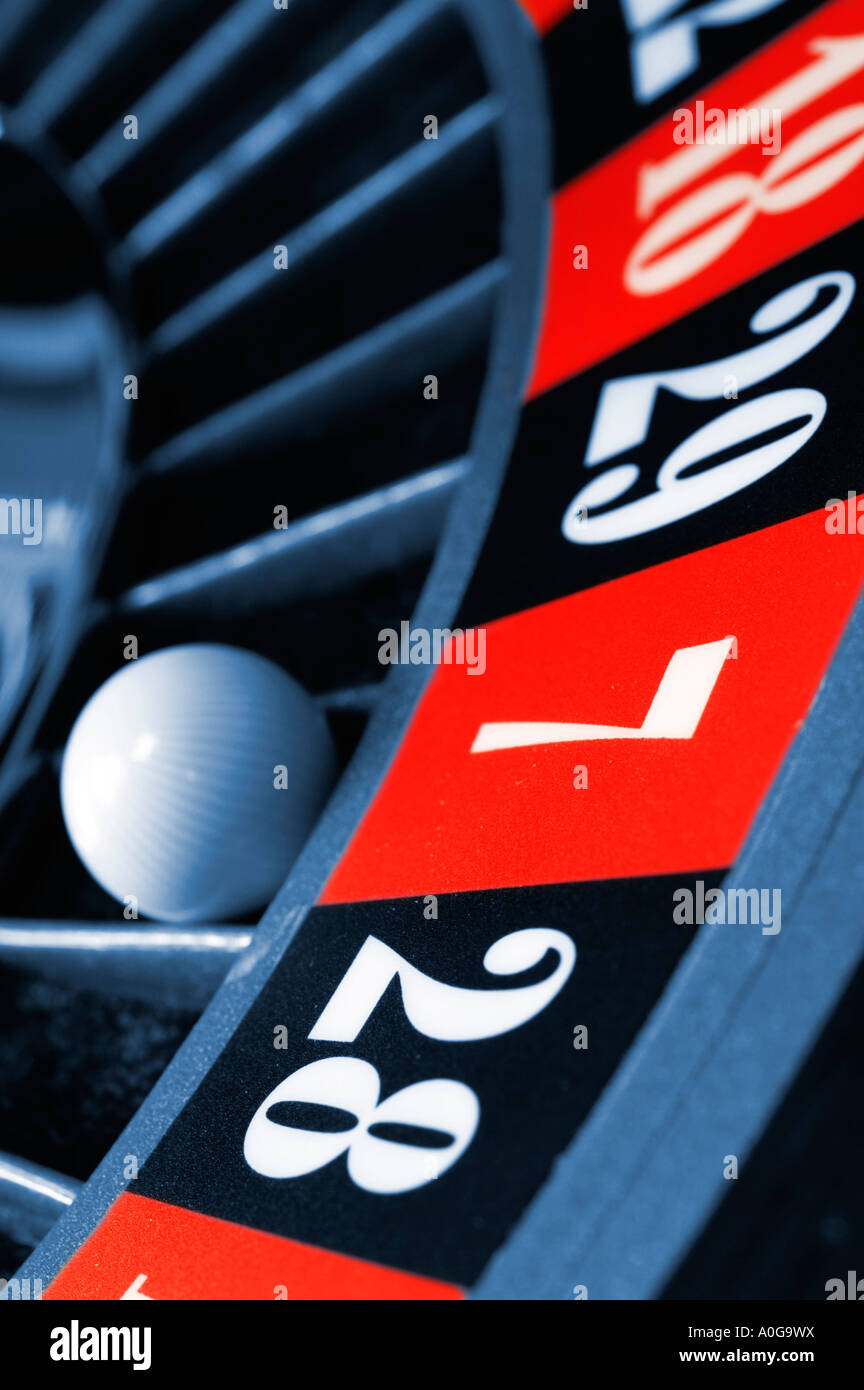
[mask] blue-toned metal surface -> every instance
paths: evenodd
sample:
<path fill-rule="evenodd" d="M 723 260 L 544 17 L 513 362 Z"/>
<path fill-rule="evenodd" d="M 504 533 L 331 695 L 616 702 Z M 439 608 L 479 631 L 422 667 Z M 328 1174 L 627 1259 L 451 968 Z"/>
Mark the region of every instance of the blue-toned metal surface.
<path fill-rule="evenodd" d="M 18 1242 L 35 1244 L 49 1230 L 60 1214 L 74 1202 L 83 1184 L 75 1180 L 19 1158 L 0 1152 L 0 1227 Z"/>
<path fill-rule="evenodd" d="M 573 1285 L 585 1284 L 591 1298 L 657 1298 L 725 1191 L 716 1155 L 727 1150 L 746 1161 L 862 957 L 860 878 L 844 869 L 859 853 L 864 745 L 855 720 L 864 667 L 864 609 L 859 607 L 813 707 L 727 881 L 732 887 L 754 881 L 779 885 L 785 902 L 783 932 L 775 939 L 703 927 L 591 1115 L 487 1271 L 476 1297 L 569 1299 Z M 548 133 L 535 39 L 522 13 L 495 0 L 451 0 L 475 33 L 493 93 L 461 117 L 466 142 L 494 127 L 502 168 L 505 214 L 501 258 L 345 345 L 176 434 L 152 452 L 142 473 L 153 477 L 213 463 L 281 423 L 328 405 L 348 383 L 368 382 L 431 323 L 468 332 L 495 311 L 495 336 L 469 457 L 298 521 L 288 531 L 224 551 L 126 590 L 120 612 L 212 602 L 240 606 L 265 576 L 272 593 L 291 598 L 331 578 L 351 582 L 365 562 L 343 548 L 362 544 L 372 562 L 391 511 L 400 517 L 402 547 L 429 548 L 444 509 L 450 518 L 413 622 L 431 629 L 452 620 L 487 527 L 512 443 L 537 321 L 546 227 Z M 131 1149 L 143 1162 L 219 1053 L 296 932 L 387 770 L 429 675 L 424 668 L 405 667 L 378 690 L 363 685 L 344 691 L 344 704 L 374 711 L 366 734 L 307 848 L 195 1030 L 80 1196 L 21 1270 L 24 1277 L 50 1279 L 99 1220 L 123 1186 L 121 1156 Z M 125 242 L 126 263 L 160 248 L 256 161 L 254 139 L 204 171 L 137 224 Z M 420 160 L 416 152 L 404 156 L 293 235 L 299 256 L 351 228 L 363 211 L 405 188 Z M 151 348 L 169 348 L 214 323 L 262 282 L 251 262 L 175 313 L 151 337 Z M 232 37 L 250 44 L 258 32 L 250 7 L 240 6 L 175 69 L 188 95 L 206 87 Z M 302 102 L 293 97 L 277 119 L 256 129 L 262 152 L 303 124 Z M 195 949 L 191 942 L 163 943 L 149 928 L 136 931 L 156 979 L 165 962 Z M 393 39 L 402 23 L 422 24 L 440 5 L 404 5 L 378 28 Z M 116 148 L 103 140 L 79 168 L 106 179 L 116 166 Z M 201 1002 L 221 969 L 223 945 L 210 941 L 201 978 Z M 39 948 L 60 971 L 79 946 L 49 939 L 53 925 Z M 173 101 L 169 75 L 148 97 L 155 114 L 168 122 Z M 357 51 L 338 68 L 341 92 L 362 55 Z M 245 929 L 237 928 L 223 946 L 231 955 L 244 945 Z M 121 985 L 129 963 L 115 957 Z M 325 81 L 313 99 L 330 100 Z"/>
<path fill-rule="evenodd" d="M 574 1286 L 585 1285 L 590 1299 L 655 1299 L 729 1187 L 723 1176 L 722 1155 L 735 1155 L 740 1170 L 809 1053 L 864 953 L 864 916 L 860 904 L 860 844 L 864 810 L 864 730 L 855 716 L 864 682 L 864 602 L 860 602 L 811 711 L 755 821 L 745 847 L 724 886 L 777 885 L 784 904 L 782 930 L 776 936 L 704 924 L 590 1118 L 556 1166 L 552 1176 L 490 1266 L 475 1295 L 485 1299 L 571 1300 Z"/>
<path fill-rule="evenodd" d="M 8 740 L 0 783 L 0 805 L 17 783 L 35 725 L 67 664 L 86 615 L 93 578 L 118 498 L 128 419 L 117 364 L 134 373 L 137 359 L 119 281 L 103 271 L 104 230 L 97 205 L 80 190 L 62 189 L 50 147 L 22 139 L 17 115 L 0 114 L 0 172 L 7 185 L 2 216 L 5 256 L 0 283 L 0 429 L 4 437 L 3 494 L 21 506 L 20 532 L 0 549 L 2 665 L 0 669 L 0 734 Z M 65 246 L 59 269 L 47 274 L 58 240 Z"/>
<path fill-rule="evenodd" d="M 502 243 L 507 275 L 502 281 L 490 362 L 471 445 L 472 469 L 455 502 L 414 621 L 430 628 L 453 612 L 467 582 L 486 529 L 513 440 L 539 318 L 540 294 L 547 237 L 548 133 L 539 56 L 525 15 L 514 7 L 501 8 L 500 0 L 461 0 L 454 8 L 464 15 L 476 39 L 492 90 L 502 98 L 502 114 L 496 130 L 505 202 Z M 134 1151 L 142 1164 L 224 1044 L 280 958 L 378 786 L 430 673 L 422 667 L 407 667 L 388 683 L 387 693 L 321 821 L 288 880 L 267 911 L 252 941 L 135 1119 L 101 1163 L 77 1201 L 25 1264 L 22 1274 L 49 1280 L 82 1242 L 123 1187 L 119 1153 Z"/>
<path fill-rule="evenodd" d="M 0 920 L 0 962 L 15 969 L 31 971 L 74 986 L 191 1011 L 204 1009 L 232 964 L 251 942 L 252 934 L 249 928 L 197 925 L 190 929 L 167 924 L 114 927 L 99 923 L 40 922 Z"/>

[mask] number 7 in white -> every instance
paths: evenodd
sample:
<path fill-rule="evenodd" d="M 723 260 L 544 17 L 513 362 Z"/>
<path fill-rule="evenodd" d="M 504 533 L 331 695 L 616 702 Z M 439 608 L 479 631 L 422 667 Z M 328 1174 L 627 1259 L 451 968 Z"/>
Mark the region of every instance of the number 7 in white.
<path fill-rule="evenodd" d="M 720 640 L 677 650 L 669 662 L 643 722 L 638 728 L 607 725 L 533 721 L 490 722 L 481 725 L 470 751 L 476 753 L 534 745 L 593 740 L 629 739 L 690 739 L 694 734 L 736 638 L 730 636 Z"/>

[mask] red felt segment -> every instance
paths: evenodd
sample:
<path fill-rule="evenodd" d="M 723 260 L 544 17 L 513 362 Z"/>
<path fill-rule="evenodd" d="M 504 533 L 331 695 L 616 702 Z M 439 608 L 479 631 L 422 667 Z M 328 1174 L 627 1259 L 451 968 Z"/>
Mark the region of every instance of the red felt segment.
<path fill-rule="evenodd" d="M 487 673 L 472 676 L 465 666 L 442 665 L 436 670 L 391 769 L 321 899 L 333 902 L 723 868 L 733 862 L 755 813 L 806 714 L 852 607 L 864 574 L 864 546 L 856 536 L 828 536 L 821 510 L 497 621 L 487 629 Z M 471 752 L 482 725 L 510 721 L 555 721 L 638 729 L 644 722 L 675 652 L 730 637 L 737 643 L 715 671 L 674 670 L 647 726 L 649 737 L 617 736 Z M 699 721 L 690 737 L 683 728 L 695 713 Z"/>
<path fill-rule="evenodd" d="M 58 1300 L 117 1300 L 146 1297 L 158 1300 L 383 1300 L 387 1301 L 461 1299 L 464 1293 L 453 1286 L 290 1240 L 131 1193 L 124 1193 L 113 1205 L 100 1225 L 46 1290 L 43 1298 Z"/>
<path fill-rule="evenodd" d="M 520 0 L 521 5 L 526 11 L 541 33 L 545 33 L 561 21 L 574 10 L 573 0 Z"/>
<path fill-rule="evenodd" d="M 528 394 L 531 398 L 864 216 L 864 9 L 858 0 L 835 0 L 686 103 L 693 118 L 692 130 L 670 113 L 641 135 L 555 195 L 545 314 Z M 779 132 L 778 153 L 765 154 L 761 143 L 738 143 L 728 111 L 766 112 L 764 132 L 771 144 L 775 125 Z M 676 135 L 693 135 L 695 143 L 676 143 Z M 725 127 L 710 114 L 723 111 Z M 722 132 L 727 137 L 718 144 L 709 138 Z M 573 268 L 587 256 L 587 268 Z M 779 110 L 779 124 L 769 115 Z"/>

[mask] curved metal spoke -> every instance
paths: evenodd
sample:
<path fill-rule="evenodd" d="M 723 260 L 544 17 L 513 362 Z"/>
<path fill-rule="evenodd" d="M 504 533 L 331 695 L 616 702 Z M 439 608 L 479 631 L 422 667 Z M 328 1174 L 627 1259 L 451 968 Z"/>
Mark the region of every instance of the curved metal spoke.
<path fill-rule="evenodd" d="M 236 452 L 257 435 L 285 425 L 286 417 L 328 407 L 331 401 L 347 391 L 362 377 L 373 386 L 389 365 L 431 333 L 462 335 L 469 341 L 486 330 L 498 290 L 506 275 L 506 263 L 498 259 L 338 349 L 196 423 L 161 445 L 144 464 L 153 473 L 191 465 L 210 465 L 229 452 Z"/>
<path fill-rule="evenodd" d="M 76 988 L 93 990 L 197 1012 L 203 1009 L 240 953 L 251 943 L 252 931 L 247 927 L 157 925 L 117 927 L 96 923 L 43 922 L 0 920 L 0 961 L 13 968 L 31 970 Z"/>
<path fill-rule="evenodd" d="M 264 608 L 350 587 L 372 573 L 433 551 L 456 488 L 468 469 L 466 461 L 458 460 L 302 519 L 293 524 L 137 585 L 118 600 L 120 611 L 217 606 L 222 617 L 247 610 L 250 602 Z"/>
<path fill-rule="evenodd" d="M 52 1170 L 0 1151 L 0 1232 L 15 1242 L 32 1247 L 46 1234 L 65 1208 L 72 1204 L 83 1184 L 77 1180 L 57 1173 Z"/>
<path fill-rule="evenodd" d="M 285 248 L 285 266 L 281 274 L 301 274 L 304 262 L 340 238 L 348 237 L 362 219 L 404 194 L 433 169 L 491 130 L 500 112 L 498 102 L 486 97 L 453 119 L 442 132 L 439 140 L 430 145 L 417 145 L 380 170 L 280 241 Z M 269 293 L 273 282 L 273 256 L 270 248 L 222 278 L 163 322 L 147 340 L 146 349 L 152 355 L 171 352 L 200 333 L 205 332 L 257 295 Z"/>

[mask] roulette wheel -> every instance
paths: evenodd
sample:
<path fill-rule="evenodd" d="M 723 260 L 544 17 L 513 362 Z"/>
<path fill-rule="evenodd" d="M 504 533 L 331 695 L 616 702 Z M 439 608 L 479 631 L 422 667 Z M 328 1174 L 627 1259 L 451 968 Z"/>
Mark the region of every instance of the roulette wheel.
<path fill-rule="evenodd" d="M 3 409 L 0 936 L 3 999 L 0 1194 L 4 1296 L 58 1300 L 825 1298 L 827 1283 L 854 1267 L 860 1137 L 848 1119 L 860 998 L 864 625 L 857 485 L 864 140 L 864 11 L 858 0 L 520 0 L 75 0 L 58 12 L 39 0 L 10 0 L 0 19 L 0 92 L 6 184 L 0 362 Z"/>

